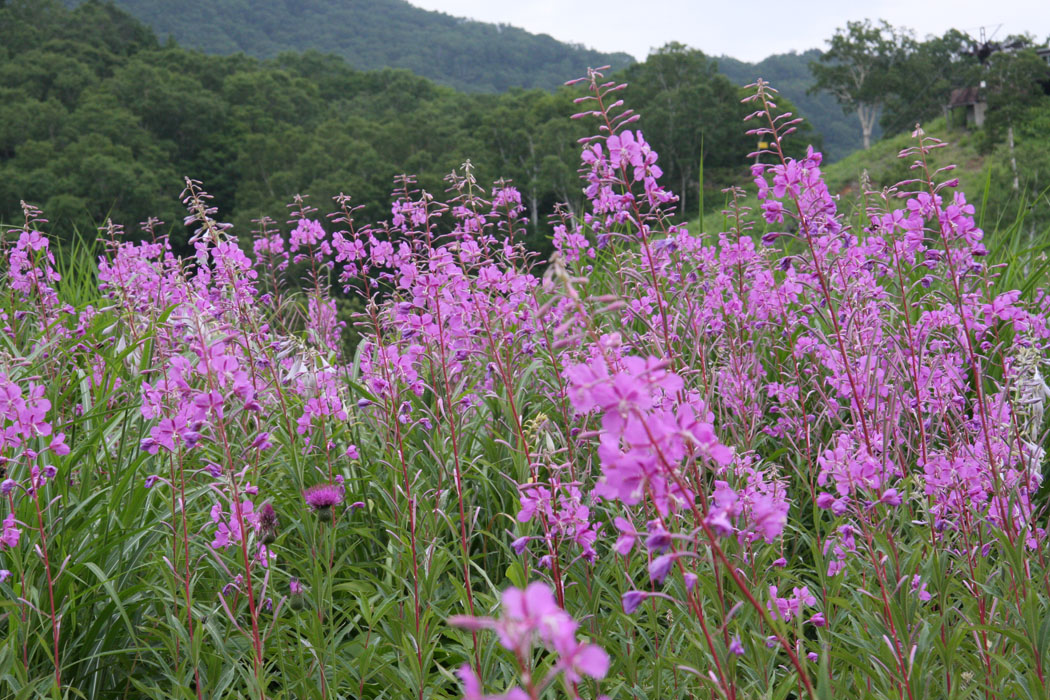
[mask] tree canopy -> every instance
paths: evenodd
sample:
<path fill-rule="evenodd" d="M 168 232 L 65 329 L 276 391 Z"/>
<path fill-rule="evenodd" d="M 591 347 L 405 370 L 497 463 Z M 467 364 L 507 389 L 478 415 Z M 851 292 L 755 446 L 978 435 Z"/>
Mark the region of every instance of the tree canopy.
<path fill-rule="evenodd" d="M 855 112 L 859 119 L 864 149 L 870 148 L 873 131 L 881 109 L 887 98 L 893 73 L 915 42 L 907 30 L 894 27 L 883 20 L 876 24 L 866 20 L 848 22 L 845 29 L 840 28 L 828 42 L 829 48 L 810 66 L 816 81 L 812 91 L 826 90 L 836 98 L 845 112 Z"/>

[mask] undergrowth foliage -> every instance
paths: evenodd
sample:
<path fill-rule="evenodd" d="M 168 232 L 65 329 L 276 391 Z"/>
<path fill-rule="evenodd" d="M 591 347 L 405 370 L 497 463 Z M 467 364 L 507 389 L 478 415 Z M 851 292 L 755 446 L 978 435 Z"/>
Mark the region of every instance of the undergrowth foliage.
<path fill-rule="evenodd" d="M 101 231 L 97 265 L 83 249 L 55 258 L 41 213 L 26 204 L 23 225 L 3 236 L 4 292 L 0 392 L 3 537 L 0 541 L 0 684 L 6 697 L 509 698 L 1045 698 L 1050 621 L 1043 473 L 1050 305 L 1035 255 L 1011 260 L 975 224 L 973 207 L 933 159 L 942 143 L 918 130 L 906 152 L 916 178 L 866 196 L 859 216 L 846 217 L 822 181 L 819 152 L 791 160 L 779 147 L 798 120 L 777 110 L 772 88 L 752 85 L 750 132 L 768 145 L 751 168 L 762 211 L 748 212 L 731 189 L 724 232 L 689 231 L 672 218 L 676 197 L 662 186 L 659 162 L 613 85 L 593 70 L 579 100 L 596 133 L 581 144 L 586 211 L 553 211 L 555 255 L 542 265 L 522 246 L 526 225 L 520 196 L 508 181 L 484 188 L 466 163 L 440 197 L 401 177 L 389 221 L 361 222 L 350 196 L 340 196 L 326 218 L 301 197 L 290 204 L 287 226 L 261 219 L 251 242 L 234 238 L 200 183 L 187 179 L 183 198 L 196 255 L 177 258 L 153 219 L 133 242 L 113 223 Z M 360 296 L 356 349 L 348 353 L 336 298 Z"/>

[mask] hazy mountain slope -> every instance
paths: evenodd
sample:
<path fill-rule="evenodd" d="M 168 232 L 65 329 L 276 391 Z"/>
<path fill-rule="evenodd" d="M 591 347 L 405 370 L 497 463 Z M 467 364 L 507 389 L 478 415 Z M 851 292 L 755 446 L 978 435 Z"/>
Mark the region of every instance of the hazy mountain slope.
<path fill-rule="evenodd" d="M 582 75 L 588 67 L 609 64 L 619 69 L 633 62 L 625 53 L 605 54 L 512 27 L 473 21 L 415 7 L 405 0 L 155 0 L 111 0 L 151 26 L 162 39 L 172 35 L 181 45 L 216 54 L 244 53 L 265 59 L 283 52 L 313 49 L 342 56 L 356 69 L 403 68 L 446 85 L 467 91 L 501 92 L 515 86 L 552 89 L 572 77 Z M 807 64 L 821 55 L 819 50 L 773 55 L 754 65 L 728 57 L 718 58 L 720 71 L 741 86 L 762 76 L 785 94 L 823 137 L 826 156 L 833 161 L 860 147 L 860 133 L 854 115 L 846 115 L 830 95 L 809 96 L 805 91 L 814 82 Z M 63 0 L 72 6 L 85 0 Z"/>
<path fill-rule="evenodd" d="M 180 44 L 210 53 L 228 54 L 240 51 L 258 57 L 272 57 L 281 52 L 312 49 L 339 54 L 357 69 L 404 68 L 444 84 L 468 91 L 502 91 L 514 86 L 552 88 L 584 73 L 588 67 L 610 64 L 616 69 L 633 62 L 629 54 L 605 54 L 555 40 L 547 35 L 536 35 L 514 27 L 476 22 L 418 8 L 403 0 L 167 0 L 113 0 L 118 5 L 153 27 L 161 37 L 173 36 Z M 82 0 L 65 0 L 72 5 Z"/>

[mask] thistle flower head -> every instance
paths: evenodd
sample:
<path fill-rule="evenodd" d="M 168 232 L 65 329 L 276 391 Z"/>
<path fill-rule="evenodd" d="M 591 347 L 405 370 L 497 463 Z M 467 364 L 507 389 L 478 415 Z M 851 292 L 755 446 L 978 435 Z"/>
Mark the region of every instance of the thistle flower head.
<path fill-rule="evenodd" d="M 328 514 L 332 507 L 341 503 L 343 499 L 343 493 L 339 486 L 331 484 L 319 484 L 307 489 L 304 493 L 304 498 L 308 506 L 316 513 L 320 516 Z"/>

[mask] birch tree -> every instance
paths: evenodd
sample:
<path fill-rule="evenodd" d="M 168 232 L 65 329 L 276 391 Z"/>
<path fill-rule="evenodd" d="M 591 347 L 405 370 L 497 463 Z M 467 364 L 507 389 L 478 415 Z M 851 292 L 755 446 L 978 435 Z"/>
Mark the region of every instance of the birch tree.
<path fill-rule="evenodd" d="M 865 149 L 870 148 L 872 132 L 889 92 L 894 69 L 914 47 L 915 43 L 908 30 L 895 28 L 882 19 L 877 25 L 868 20 L 847 23 L 846 29 L 839 28 L 828 42 L 829 47 L 818 61 L 809 64 L 816 81 L 810 92 L 826 90 L 836 98 L 846 113 L 855 112 L 859 120 Z"/>

